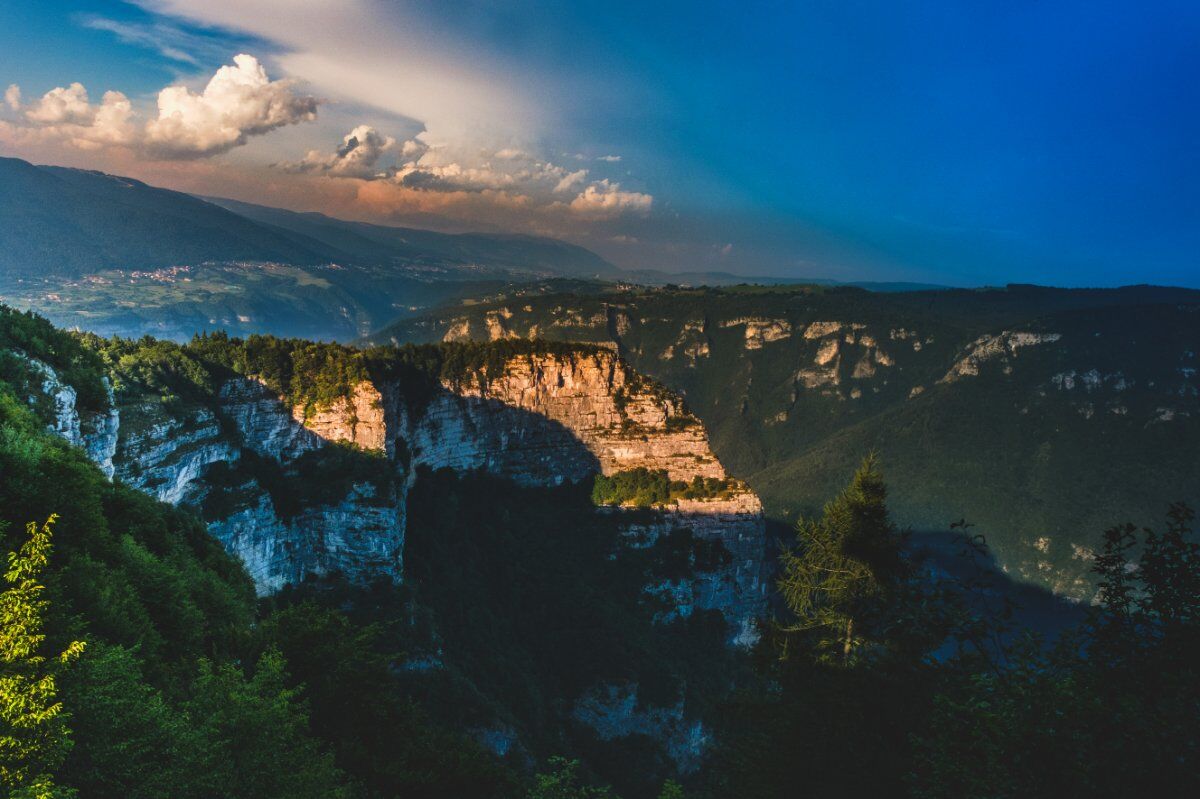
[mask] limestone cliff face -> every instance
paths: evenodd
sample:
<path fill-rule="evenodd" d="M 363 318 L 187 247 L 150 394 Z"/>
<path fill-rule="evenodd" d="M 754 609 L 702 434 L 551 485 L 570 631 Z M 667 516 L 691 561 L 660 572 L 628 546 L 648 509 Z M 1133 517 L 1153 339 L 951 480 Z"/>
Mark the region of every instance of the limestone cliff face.
<path fill-rule="evenodd" d="M 756 643 L 759 634 L 754 622 L 765 610 L 767 587 L 764 566 L 764 547 L 765 525 L 761 502 L 753 492 L 747 489 L 724 499 L 691 500 L 681 499 L 675 505 L 657 509 L 650 513 L 632 513 L 625 509 L 605 509 L 631 517 L 624 527 L 626 540 L 631 547 L 651 546 L 662 537 L 678 529 L 688 529 L 697 540 L 720 543 L 727 560 L 697 570 L 690 579 L 674 579 L 645 587 L 646 593 L 667 600 L 671 609 L 661 616 L 664 621 L 688 616 L 697 610 L 720 610 L 733 626 L 732 642 L 742 647 Z"/>
<path fill-rule="evenodd" d="M 338 441 L 353 444 L 365 450 L 385 450 L 386 428 L 382 395 L 372 383 L 364 382 L 356 386 L 351 397 L 339 399 L 328 408 L 318 408 L 307 416 L 305 406 L 297 405 L 292 408 L 292 418 L 323 441 Z"/>
<path fill-rule="evenodd" d="M 393 418 L 405 427 L 396 433 L 411 454 L 412 465 L 463 470 L 482 468 L 526 485 L 554 485 L 585 479 L 598 471 L 607 474 L 639 467 L 667 470 L 672 480 L 690 481 L 694 477 L 725 478 L 725 471 L 710 449 L 706 431 L 677 398 L 629 371 L 614 352 L 590 350 L 570 355 L 549 354 L 511 358 L 496 374 L 477 376 L 464 385 L 445 384 L 417 418 L 403 419 L 397 410 Z M 726 562 L 665 586 L 648 586 L 648 593 L 669 598 L 675 607 L 672 618 L 707 609 L 721 610 L 733 627 L 733 642 L 746 645 L 757 639 L 753 620 L 765 610 L 765 524 L 760 498 L 743 486 L 724 499 L 686 500 L 648 512 L 624 514 L 623 509 L 605 510 L 625 517 L 626 537 L 631 546 L 647 546 L 675 529 L 688 528 L 696 539 L 719 543 L 729 556 Z M 403 405 L 394 396 L 402 387 L 383 388 L 387 408 Z"/>
<path fill-rule="evenodd" d="M 524 354 L 462 380 L 423 388 L 423 401 L 412 403 L 413 385 L 363 382 L 327 408 L 288 405 L 261 380 L 237 377 L 222 384 L 209 405 L 171 405 L 154 396 L 127 398 L 109 413 L 82 420 L 74 406 L 74 392 L 46 368 L 46 392 L 55 402 L 54 431 L 85 448 L 110 474 L 167 502 L 193 507 L 204 517 L 212 534 L 243 561 L 261 594 L 270 593 L 313 574 L 342 573 L 352 580 L 401 579 L 407 495 L 420 467 L 484 471 L 525 485 L 554 486 L 639 467 L 667 470 L 673 480 L 726 477 L 709 446 L 706 431 L 676 396 L 630 371 L 615 353 L 597 347 L 577 351 Z M 764 609 L 764 523 L 760 501 L 750 490 L 739 487 L 719 500 L 686 500 L 655 510 L 602 509 L 621 524 L 628 548 L 643 547 L 683 527 L 697 540 L 719 544 L 720 561 L 699 565 L 690 578 L 645 587 L 647 597 L 669 600 L 665 620 L 709 609 L 721 611 L 731 624 L 731 640 L 746 644 L 754 639 L 753 619 Z M 341 458 L 349 458 L 383 479 L 345 478 L 344 460 L 328 468 L 322 459 L 337 444 Z"/>
<path fill-rule="evenodd" d="M 404 527 L 403 505 L 393 496 L 381 496 L 370 483 L 352 483 L 338 502 L 309 503 L 304 496 L 286 497 L 300 506 L 286 513 L 249 467 L 241 468 L 244 451 L 250 451 L 285 474 L 304 454 L 317 452 L 335 442 L 383 445 L 383 412 L 373 385 L 358 386 L 354 396 L 303 420 L 303 409 L 289 407 L 260 380 L 235 378 L 219 388 L 216 409 L 197 407 L 169 415 L 153 400 L 127 407 L 127 417 L 139 423 L 124 426 L 117 437 L 116 476 L 164 501 L 193 507 L 204 515 L 211 534 L 244 563 L 260 594 L 271 593 L 310 574 L 342 573 L 354 580 L 385 576 L 400 580 Z M 235 479 L 215 480 L 212 469 L 219 464 Z"/>
<path fill-rule="evenodd" d="M 150 402 L 126 407 L 126 416 L 144 422 L 137 426 L 130 424 L 118 429 L 117 443 L 114 461 L 116 475 L 125 482 L 171 504 L 187 503 L 196 499 L 204 492 L 203 480 L 210 465 L 219 462 L 234 463 L 240 458 L 240 450 L 223 433 L 217 418 L 210 410 L 199 408 L 181 418 L 169 415 Z"/>
<path fill-rule="evenodd" d="M 115 406 L 111 387 L 106 377 L 104 382 L 110 410 L 94 413 L 81 412 L 77 405 L 77 393 L 74 387 L 61 380 L 55 369 L 41 361 L 17 352 L 17 356 L 23 359 L 41 378 L 41 392 L 50 399 L 54 416 L 48 430 L 61 436 L 71 443 L 83 448 L 110 479 L 114 472 L 113 459 L 116 447 L 119 412 Z"/>
<path fill-rule="evenodd" d="M 473 379 L 463 386 L 446 384 L 410 433 L 419 461 L 433 467 L 484 468 L 527 484 L 553 484 L 583 479 L 599 470 L 605 474 L 641 467 L 668 470 L 672 479 L 689 480 L 695 476 L 724 478 L 724 470 L 709 448 L 706 431 L 677 398 L 641 380 L 627 370 L 616 354 L 598 349 L 570 356 L 550 355 L 512 358 L 498 374 Z"/>

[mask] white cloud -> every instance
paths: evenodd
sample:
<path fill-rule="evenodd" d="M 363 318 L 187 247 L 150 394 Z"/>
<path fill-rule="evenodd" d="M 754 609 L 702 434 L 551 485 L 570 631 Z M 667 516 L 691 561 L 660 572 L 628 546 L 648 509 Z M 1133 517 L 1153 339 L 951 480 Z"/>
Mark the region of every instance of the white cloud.
<path fill-rule="evenodd" d="M 49 91 L 40 99 L 31 104 L 25 112 L 26 118 L 33 122 L 48 125 L 66 124 L 71 125 L 86 125 L 91 123 L 95 113 L 90 104 L 87 92 L 83 85 L 77 82 L 67 87 L 58 87 Z"/>
<path fill-rule="evenodd" d="M 360 197 L 371 198 L 371 204 L 397 208 L 480 209 L 490 204 L 509 212 L 518 209 L 531 215 L 531 220 L 607 221 L 628 213 L 648 213 L 654 200 L 650 194 L 623 190 L 619 184 L 605 180 L 594 181 L 580 191 L 589 173 L 587 169 L 571 169 L 534 158 L 528 151 L 509 147 L 493 151 L 481 150 L 466 145 L 431 142 L 427 131 L 401 144 L 369 125 L 359 125 L 346 135 L 336 152 L 310 151 L 301 161 L 276 164 L 285 171 L 360 180 Z M 576 195 L 568 203 L 558 198 L 567 193 Z M 367 184 L 379 184 L 378 188 L 367 189 Z M 383 185 L 394 187 L 395 191 L 384 189 Z"/>
<path fill-rule="evenodd" d="M 569 206 L 572 211 L 587 219 L 603 219 L 616 217 L 629 212 L 645 214 L 652 207 L 653 197 L 649 194 L 621 190 L 620 184 L 605 179 L 592 183 L 573 199 Z"/>
<path fill-rule="evenodd" d="M 412 160 L 420 157 L 429 149 L 428 145 L 415 139 L 411 139 L 404 142 L 401 149 L 401 155 L 406 159 Z"/>
<path fill-rule="evenodd" d="M 335 3 L 312 0 L 135 0 L 139 6 L 173 19 L 270 40 L 276 64 L 288 74 L 302 77 L 324 94 L 417 120 L 442 134 L 489 131 L 498 137 L 533 132 L 557 106 L 540 98 L 555 97 L 544 76 L 534 70 L 518 71 L 516 65 L 476 47 L 465 53 L 453 31 L 443 31 L 418 4 L 396 3 L 384 4 L 369 0 L 341 0 Z"/>
<path fill-rule="evenodd" d="M 554 193 L 561 193 L 569 191 L 584 181 L 588 173 L 587 169 L 582 169 L 569 173 L 563 176 L 556 185 L 554 189 Z"/>
<path fill-rule="evenodd" d="M 105 92 L 99 104 L 91 104 L 86 88 L 77 82 L 67 87 L 57 87 L 31 103 L 22 106 L 20 88 L 15 85 L 10 86 L 5 96 L 9 106 L 15 110 L 23 110 L 23 121 L 10 127 L 23 139 L 34 142 L 60 141 L 81 150 L 94 150 L 111 146 L 128 146 L 136 140 L 137 132 L 132 120 L 133 111 L 132 104 L 124 94 L 113 91 Z"/>
<path fill-rule="evenodd" d="M 371 179 L 387 176 L 381 170 L 381 159 L 386 155 L 399 149 L 407 149 L 409 145 L 420 143 L 409 141 L 400 146 L 393 137 L 383 135 L 370 125 L 359 125 L 344 137 L 341 145 L 335 152 L 326 154 L 312 149 L 299 163 L 284 163 L 279 166 L 288 171 L 319 174 L 340 177 Z"/>
<path fill-rule="evenodd" d="M 618 155 L 603 155 L 605 156 L 600 156 L 595 160 L 612 163 L 619 162 L 622 160 L 622 156 Z"/>
<path fill-rule="evenodd" d="M 148 24 L 141 24 L 122 22 L 96 15 L 90 15 L 80 18 L 84 27 L 114 34 L 121 42 L 151 49 L 172 60 L 198 66 L 199 62 L 191 51 L 196 50 L 211 50 L 212 43 L 187 33 L 175 26 L 162 23 Z"/>
<path fill-rule="evenodd" d="M 131 102 L 121 92 L 107 91 L 99 104 L 92 104 L 84 86 L 78 83 L 53 89 L 24 108 L 23 121 L 13 128 L 25 139 L 42 142 L 61 141 L 84 150 L 105 147 L 131 147 L 155 157 L 169 160 L 208 157 L 244 144 L 250 138 L 284 126 L 315 119 L 318 100 L 295 92 L 292 80 L 270 80 L 257 58 L 243 54 L 235 57 L 233 66 L 222 66 L 200 94 L 180 85 L 166 87 L 158 94 L 158 116 L 138 125 Z M 12 108 L 19 108 L 20 90 L 14 84 L 6 93 L 6 100 Z"/>
<path fill-rule="evenodd" d="M 270 81 L 260 62 L 251 55 L 241 54 L 234 58 L 235 66 L 222 66 L 199 95 L 184 86 L 171 86 L 163 89 L 158 96 L 158 118 L 147 123 L 145 134 L 145 145 L 155 153 L 170 158 L 204 157 L 223 152 L 245 143 L 248 137 L 263 134 L 280 127 L 316 119 L 318 101 L 314 97 L 295 94 L 293 80 Z"/>

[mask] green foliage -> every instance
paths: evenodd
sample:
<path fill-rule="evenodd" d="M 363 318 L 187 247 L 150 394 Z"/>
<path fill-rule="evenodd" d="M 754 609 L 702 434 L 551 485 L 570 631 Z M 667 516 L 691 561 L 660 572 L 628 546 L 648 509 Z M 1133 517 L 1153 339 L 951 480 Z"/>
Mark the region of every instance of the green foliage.
<path fill-rule="evenodd" d="M 295 690 L 287 688 L 284 659 L 276 652 L 270 650 L 261 656 L 253 673 L 247 678 L 235 665 L 201 661 L 200 672 L 184 708 L 198 723 L 199 735 L 209 746 L 201 766 L 205 794 L 218 796 L 237 796 L 249 799 L 274 799 L 278 797 L 329 799 L 352 796 L 331 758 L 308 733 L 307 709 Z"/>
<path fill-rule="evenodd" d="M 870 455 L 861 465 L 847 488 L 825 507 L 822 519 L 799 522 L 797 548 L 782 554 L 783 574 L 778 585 L 791 617 L 783 629 L 790 633 L 815 633 L 817 647 L 825 657 L 835 657 L 848 665 L 856 648 L 881 634 L 878 608 L 907 572 L 901 553 L 903 539 L 892 522 L 886 504 L 886 491 L 876 457 Z"/>
<path fill-rule="evenodd" d="M 609 475 L 598 474 L 593 478 L 592 501 L 597 505 L 631 505 L 645 508 L 672 504 L 681 499 L 694 499 L 698 500 L 726 498 L 741 485 L 737 480 L 730 478 L 705 478 L 697 474 L 691 482 L 670 480 L 668 471 L 664 469 L 651 470 L 643 466 Z"/>
<path fill-rule="evenodd" d="M 71 709 L 71 724 L 75 738 L 81 743 L 72 749 L 61 771 L 62 780 L 78 789 L 83 796 L 146 799 L 201 797 L 203 753 L 211 743 L 203 739 L 189 716 L 166 700 L 161 691 L 146 682 L 138 656 L 126 647 L 99 644 L 89 647 L 88 656 L 77 665 L 63 685 L 64 699 Z"/>
<path fill-rule="evenodd" d="M 527 799 L 620 799 L 606 787 L 597 787 L 586 785 L 578 775 L 580 765 L 578 761 L 554 756 L 549 762 L 550 772 L 536 775 L 533 786 L 527 794 Z"/>
<path fill-rule="evenodd" d="M 947 797 L 1048 797 L 1070 795 L 1121 797 L 1134 795 L 1189 796 L 1200 790 L 1200 750 L 1195 739 L 1195 720 L 1200 709 L 1200 597 L 1195 590 L 1200 579 L 1200 546 L 1193 537 L 1193 511 L 1180 503 L 1171 507 L 1164 530 L 1137 530 L 1126 524 L 1106 532 L 1106 548 L 1093 564 L 1102 590 L 1090 621 L 1075 635 L 1050 651 L 1029 641 L 1011 649 L 1007 668 L 993 672 L 954 675 L 936 699 L 927 725 L 914 741 L 915 758 L 909 782 L 914 796 L 932 799 Z M 1140 545 L 1141 554 L 1131 561 L 1135 545 Z"/>
<path fill-rule="evenodd" d="M 58 654 L 48 660 L 41 652 L 45 643 L 44 620 L 49 603 L 42 595 L 45 587 L 39 582 L 49 561 L 51 532 L 56 517 L 52 515 L 40 527 L 31 521 L 26 528 L 28 539 L 17 552 L 10 552 L 4 578 L 9 586 L 0 596 L 0 785 L 15 795 L 41 798 L 65 795 L 54 785 L 54 774 L 69 750 L 71 741 L 63 716 L 64 705 L 58 699 L 57 672 L 84 652 L 85 643 L 73 640 Z"/>
<path fill-rule="evenodd" d="M 7 384 L 13 392 L 23 399 L 32 396 L 36 398 L 40 392 L 42 377 L 25 359 L 32 358 L 42 362 L 54 369 L 62 382 L 75 388 L 77 407 L 82 411 L 100 411 L 108 408 L 107 392 L 103 383 L 103 367 L 99 359 L 82 344 L 79 338 L 56 328 L 44 318 L 31 312 L 21 313 L 0 303 L 0 384 Z M 50 409 L 39 403 L 39 408 L 44 422 Z"/>
<path fill-rule="evenodd" d="M 681 785 L 673 780 L 667 780 L 663 785 L 658 797 L 658 799 L 685 799 L 685 794 Z"/>
<path fill-rule="evenodd" d="M 397 615 L 403 615 L 407 608 L 393 605 L 377 592 L 374 597 L 384 603 L 377 613 L 348 615 L 346 597 L 318 591 L 302 599 L 298 590 L 295 603 L 285 597 L 257 629 L 260 647 L 267 651 L 276 646 L 287 659 L 291 684 L 301 691 L 311 710 L 311 725 L 330 746 L 339 767 L 356 778 L 365 797 L 406 797 L 416 799 L 454 796 L 463 799 L 514 796 L 517 782 L 514 773 L 465 735 L 448 730 L 431 718 L 414 699 L 414 686 L 394 666 L 406 658 L 404 650 L 413 640 L 398 628 Z"/>

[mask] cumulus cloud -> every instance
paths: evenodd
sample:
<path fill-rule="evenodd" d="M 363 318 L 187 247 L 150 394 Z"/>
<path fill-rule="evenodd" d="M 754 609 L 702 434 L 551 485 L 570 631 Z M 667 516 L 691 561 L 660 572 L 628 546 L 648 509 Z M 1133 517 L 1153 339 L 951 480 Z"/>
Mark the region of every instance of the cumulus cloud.
<path fill-rule="evenodd" d="M 581 217 L 592 219 L 605 219 L 615 217 L 628 212 L 645 213 L 650 210 L 653 200 L 651 195 L 638 192 L 621 190 L 620 184 L 604 179 L 590 184 L 571 201 L 569 208 Z"/>
<path fill-rule="evenodd" d="M 387 173 L 381 170 L 381 160 L 388 154 L 396 151 L 421 152 L 423 147 L 415 141 L 406 141 L 402 146 L 392 137 L 384 135 L 369 125 L 359 125 L 344 137 L 342 143 L 335 152 L 327 154 L 317 150 L 310 150 L 302 161 L 294 163 L 286 163 L 278 165 L 287 171 L 343 177 L 370 179 L 385 177 Z"/>
<path fill-rule="evenodd" d="M 132 104 L 123 93 L 112 91 L 106 92 L 99 103 L 92 104 L 85 88 L 77 82 L 65 87 L 57 87 L 33 102 L 22 104 L 20 88 L 15 85 L 10 86 L 4 98 L 11 109 L 23 111 L 23 124 L 11 127 L 18 138 L 34 142 L 60 141 L 81 150 L 94 150 L 111 146 L 127 146 L 136 140 L 137 132 L 132 120 L 133 112 Z"/>
<path fill-rule="evenodd" d="M 576 171 L 568 173 L 561 178 L 555 186 L 554 193 L 563 193 L 571 190 L 585 180 L 588 173 L 587 169 L 581 169 Z"/>
<path fill-rule="evenodd" d="M 121 92 L 107 91 L 99 104 L 91 103 L 86 89 L 80 82 L 53 89 L 37 100 L 22 107 L 19 86 L 11 86 L 4 97 L 13 110 L 23 109 L 22 120 L 11 127 L 19 139 L 37 142 L 61 141 L 79 148 L 130 147 L 154 157 L 168 160 L 202 158 L 222 153 L 241 145 L 251 138 L 284 126 L 315 119 L 318 103 L 315 97 L 298 94 L 292 81 L 269 79 L 264 68 L 254 56 L 242 54 L 235 57 L 234 64 L 221 67 L 199 94 L 180 84 L 162 89 L 157 98 L 157 117 L 140 124 L 129 99 Z"/>
<path fill-rule="evenodd" d="M 26 118 L 33 122 L 48 125 L 68 124 L 85 125 L 90 124 L 95 114 L 84 86 L 77 82 L 67 87 L 58 87 L 48 92 L 39 100 L 33 103 L 25 112 Z"/>
<path fill-rule="evenodd" d="M 589 169 L 570 169 L 535 157 L 528 150 L 511 147 L 492 149 L 433 140 L 427 131 L 402 143 L 369 125 L 358 125 L 342 139 L 341 145 L 332 152 L 312 150 L 300 161 L 275 164 L 284 171 L 360 181 L 359 200 L 368 203 L 377 214 L 435 214 L 480 212 L 489 207 L 501 215 L 518 211 L 531 215 L 522 225 L 543 224 L 541 231 L 561 233 L 580 222 L 607 221 L 629 214 L 645 215 L 652 207 L 652 195 L 628 190 L 607 179 L 588 181 Z"/>
<path fill-rule="evenodd" d="M 196 93 L 184 86 L 170 86 L 160 91 L 158 99 L 158 118 L 150 121 L 145 128 L 145 143 L 154 152 L 169 158 L 203 157 L 221 153 L 245 143 L 248 137 L 260 135 L 283 126 L 316 119 L 317 98 L 296 94 L 293 82 L 288 80 L 271 81 L 259 61 L 253 56 L 241 54 L 235 57 L 233 66 L 226 65 L 219 69 L 201 93 Z"/>

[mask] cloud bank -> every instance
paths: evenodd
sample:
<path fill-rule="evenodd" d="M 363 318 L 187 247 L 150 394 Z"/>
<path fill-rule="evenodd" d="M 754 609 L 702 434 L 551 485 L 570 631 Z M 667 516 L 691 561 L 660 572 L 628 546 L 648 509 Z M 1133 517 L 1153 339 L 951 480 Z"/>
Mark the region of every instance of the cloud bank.
<path fill-rule="evenodd" d="M 275 165 L 288 172 L 361 180 L 389 185 L 393 201 L 405 192 L 451 195 L 456 203 L 466 201 L 465 195 L 476 195 L 493 203 L 524 208 L 532 211 L 589 220 L 608 220 L 627 214 L 646 214 L 654 204 L 651 194 L 625 190 L 607 178 L 588 181 L 588 169 L 570 169 L 535 157 L 524 149 L 509 146 L 493 150 L 429 143 L 428 132 L 402 143 L 368 125 L 359 125 L 344 137 L 340 146 L 332 152 L 310 150 L 302 160 Z M 375 200 L 388 196 L 388 189 L 376 188 L 366 193 Z M 431 204 L 427 198 L 414 198 L 422 208 Z"/>
<path fill-rule="evenodd" d="M 318 99 L 297 92 L 294 80 L 270 80 L 262 64 L 253 56 L 241 54 L 234 58 L 234 64 L 220 67 L 200 93 L 178 84 L 161 89 L 157 98 L 157 115 L 142 121 L 128 98 L 118 90 L 105 92 L 99 103 L 92 103 L 85 87 L 80 83 L 54 88 L 32 103 L 24 104 L 19 86 L 11 85 L 5 95 L 6 104 L 20 115 L 15 123 L 0 122 L 0 133 L 19 143 L 63 143 L 85 151 L 113 147 L 128 148 L 153 159 L 180 160 L 204 158 L 223 153 L 246 143 L 249 138 L 286 126 L 316 119 Z"/>

